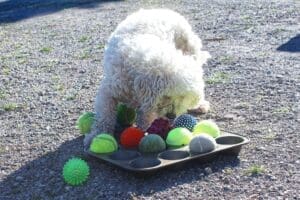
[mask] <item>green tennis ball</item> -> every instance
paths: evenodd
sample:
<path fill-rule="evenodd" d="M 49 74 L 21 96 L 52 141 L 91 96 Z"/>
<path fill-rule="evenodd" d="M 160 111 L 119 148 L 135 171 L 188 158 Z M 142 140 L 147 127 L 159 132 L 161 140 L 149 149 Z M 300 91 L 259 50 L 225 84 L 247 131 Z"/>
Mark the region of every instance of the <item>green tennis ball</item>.
<path fill-rule="evenodd" d="M 79 129 L 81 134 L 85 134 L 90 132 L 91 131 L 91 127 L 94 121 L 95 114 L 91 112 L 86 112 L 84 113 L 77 119 L 76 124 L 76 128 Z"/>
<path fill-rule="evenodd" d="M 209 120 L 204 120 L 200 122 L 194 127 L 193 133 L 194 135 L 201 134 L 207 134 L 215 138 L 219 136 L 220 136 L 220 130 L 218 126 L 213 121 Z"/>
<path fill-rule="evenodd" d="M 150 134 L 145 136 L 144 136 L 141 140 L 139 144 L 139 150 L 144 153 L 153 153 L 160 152 L 166 149 L 166 146 L 165 142 L 159 135 L 155 134 Z"/>
<path fill-rule="evenodd" d="M 167 145 L 171 147 L 178 147 L 188 145 L 191 140 L 193 136 L 191 132 L 188 129 L 184 128 L 176 128 L 172 130 L 168 133 L 168 135 L 166 141 Z"/>
<path fill-rule="evenodd" d="M 89 175 L 89 167 L 87 163 L 83 160 L 79 158 L 70 158 L 65 164 L 63 168 L 63 177 L 66 183 L 67 183 L 70 185 L 75 186 L 83 184 L 87 179 Z"/>
<path fill-rule="evenodd" d="M 125 104 L 118 104 L 117 111 L 117 119 L 118 123 L 122 125 L 123 126 L 129 126 L 133 124 L 135 122 L 136 118 L 136 113 L 134 109 L 132 108 L 127 107 Z"/>
<path fill-rule="evenodd" d="M 109 134 L 103 133 L 100 134 L 93 138 L 92 142 L 90 146 L 90 151 L 96 153 L 110 153 L 115 151 L 118 149 L 118 145 L 117 142 L 114 137 Z"/>

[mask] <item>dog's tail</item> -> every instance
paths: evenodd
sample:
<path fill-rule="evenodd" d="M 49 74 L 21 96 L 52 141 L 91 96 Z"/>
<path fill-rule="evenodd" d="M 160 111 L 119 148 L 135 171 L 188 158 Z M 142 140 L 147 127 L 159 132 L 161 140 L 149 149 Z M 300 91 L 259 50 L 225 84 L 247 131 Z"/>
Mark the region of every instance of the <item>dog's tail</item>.
<path fill-rule="evenodd" d="M 200 61 L 202 65 L 203 64 L 211 57 L 209 53 L 210 52 L 204 51 L 202 49 L 202 42 L 200 38 L 193 32 L 192 28 L 189 24 L 184 18 L 185 17 L 181 17 L 181 22 L 179 22 L 174 33 L 174 41 L 176 49 L 181 50 L 184 55 L 189 55 L 194 57 Z"/>

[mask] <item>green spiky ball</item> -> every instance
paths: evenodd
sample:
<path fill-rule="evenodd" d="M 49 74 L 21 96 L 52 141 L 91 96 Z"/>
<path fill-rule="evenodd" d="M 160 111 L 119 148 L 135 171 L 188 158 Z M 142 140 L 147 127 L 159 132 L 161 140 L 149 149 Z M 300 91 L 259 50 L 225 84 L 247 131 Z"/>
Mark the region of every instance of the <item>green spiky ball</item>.
<path fill-rule="evenodd" d="M 81 115 L 80 116 L 76 122 L 76 128 L 79 129 L 80 133 L 83 134 L 89 133 L 91 130 L 92 125 L 94 121 L 95 115 L 94 113 L 90 112 L 86 112 Z"/>
<path fill-rule="evenodd" d="M 118 104 L 117 109 L 117 119 L 118 123 L 122 125 L 123 126 L 129 126 L 133 124 L 135 122 L 136 118 L 136 111 L 132 108 L 128 107 L 124 104 Z"/>
<path fill-rule="evenodd" d="M 67 183 L 70 185 L 75 186 L 83 184 L 87 179 L 89 175 L 89 167 L 87 163 L 83 160 L 79 158 L 70 158 L 65 164 L 63 168 L 63 177 L 66 183 Z"/>

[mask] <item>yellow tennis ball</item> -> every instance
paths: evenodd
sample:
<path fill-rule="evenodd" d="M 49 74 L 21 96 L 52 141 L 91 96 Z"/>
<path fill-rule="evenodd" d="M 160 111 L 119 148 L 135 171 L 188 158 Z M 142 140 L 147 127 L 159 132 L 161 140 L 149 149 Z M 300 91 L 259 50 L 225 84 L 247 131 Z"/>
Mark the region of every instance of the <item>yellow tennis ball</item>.
<path fill-rule="evenodd" d="M 96 153 L 110 153 L 115 151 L 118 149 L 118 145 L 117 142 L 114 137 L 109 134 L 103 133 L 102 133 L 93 138 L 92 142 L 90 146 L 90 151 Z"/>
<path fill-rule="evenodd" d="M 202 134 L 207 134 L 215 138 L 219 136 L 220 136 L 220 130 L 216 123 L 210 120 L 204 120 L 196 124 L 196 125 L 193 130 L 193 134 L 195 135 Z"/>
<path fill-rule="evenodd" d="M 179 147 L 187 145 L 191 140 L 193 136 L 191 132 L 188 129 L 184 128 L 179 127 L 181 128 L 176 128 L 170 131 L 167 136 L 166 142 L 168 146 L 175 147 Z"/>

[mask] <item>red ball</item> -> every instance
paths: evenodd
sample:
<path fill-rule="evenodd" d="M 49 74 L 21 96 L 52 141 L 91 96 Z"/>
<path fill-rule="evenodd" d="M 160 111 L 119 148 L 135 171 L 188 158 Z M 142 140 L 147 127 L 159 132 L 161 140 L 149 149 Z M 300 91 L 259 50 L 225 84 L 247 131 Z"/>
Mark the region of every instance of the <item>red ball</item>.
<path fill-rule="evenodd" d="M 138 128 L 134 127 L 130 127 L 126 129 L 121 133 L 120 140 L 121 145 L 126 148 L 137 148 L 141 139 L 144 137 L 144 132 Z"/>

